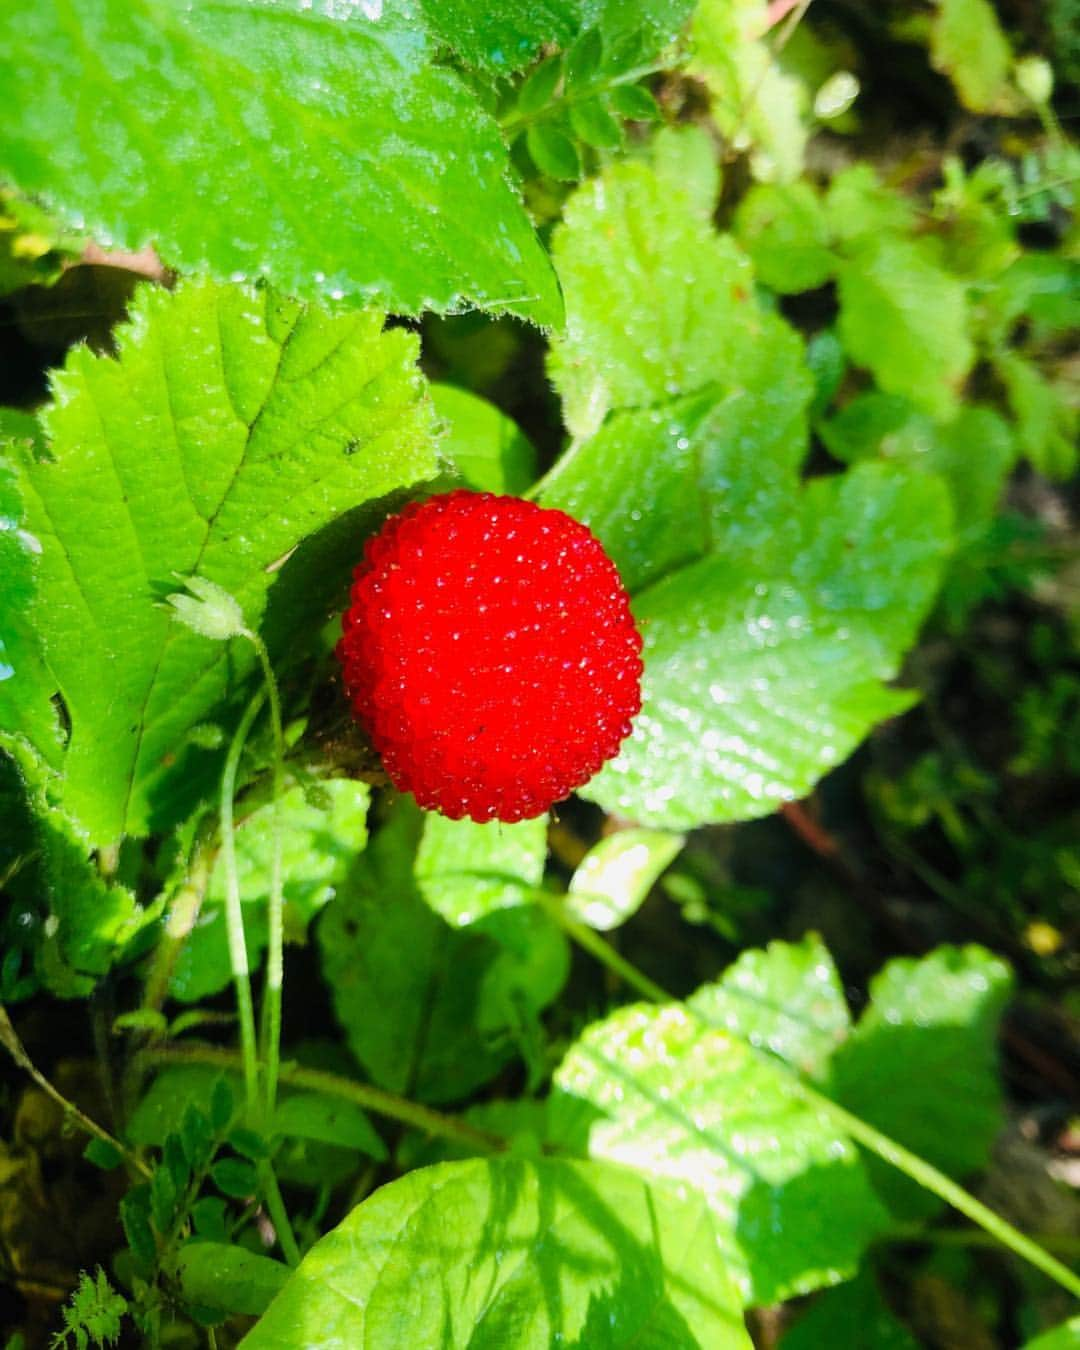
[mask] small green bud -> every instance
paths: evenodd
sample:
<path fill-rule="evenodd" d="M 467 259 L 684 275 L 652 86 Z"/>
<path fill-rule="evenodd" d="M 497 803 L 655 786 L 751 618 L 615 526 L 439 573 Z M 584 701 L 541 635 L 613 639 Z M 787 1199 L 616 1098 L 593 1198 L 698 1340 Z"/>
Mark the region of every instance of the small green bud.
<path fill-rule="evenodd" d="M 224 641 L 246 634 L 247 630 L 242 610 L 234 597 L 221 587 L 210 581 L 196 576 L 181 579 L 189 594 L 181 592 L 173 593 L 166 597 L 167 603 L 173 607 L 175 619 L 202 636 L 215 641 Z"/>

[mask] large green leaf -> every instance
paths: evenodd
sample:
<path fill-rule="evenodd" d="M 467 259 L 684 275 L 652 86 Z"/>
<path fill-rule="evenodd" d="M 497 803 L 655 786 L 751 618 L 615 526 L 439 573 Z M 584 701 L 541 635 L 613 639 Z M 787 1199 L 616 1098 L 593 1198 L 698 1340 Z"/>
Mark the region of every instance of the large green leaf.
<path fill-rule="evenodd" d="M 870 465 L 846 478 L 799 487 L 798 472 L 807 447 L 806 410 L 814 388 L 798 335 L 756 302 L 745 258 L 710 226 L 710 192 L 682 189 L 667 169 L 679 140 L 654 146 L 652 160 L 615 166 L 572 198 L 553 247 L 567 299 L 567 335 L 553 347 L 552 372 L 577 439 L 542 485 L 541 500 L 586 521 L 606 546 L 632 595 L 644 638 L 643 709 L 621 753 L 585 790 L 607 809 L 650 825 L 677 828 L 768 813 L 780 801 L 802 794 L 828 769 L 846 757 L 874 722 L 907 706 L 908 697 L 886 688 L 935 595 L 950 537 L 948 503 L 941 484 Z"/>
<path fill-rule="evenodd" d="M 423 1346 L 426 1350 L 610 1350 L 749 1350 L 750 1343 L 716 1240 L 715 1221 L 699 1197 L 652 1185 L 623 1170 L 594 1163 L 502 1158 L 445 1163 L 413 1172 L 376 1192 L 316 1245 L 243 1343 L 244 1350 L 273 1350 L 321 1344 L 389 1350 Z"/>
<path fill-rule="evenodd" d="M 786 1060 L 799 1071 L 817 1077 L 850 1029 L 851 1019 L 839 977 L 827 948 L 813 933 L 797 944 L 774 941 L 765 949 L 745 950 L 717 982 L 702 987 L 689 999 L 689 1005 L 709 1024 L 723 1029 Z"/>
<path fill-rule="evenodd" d="M 402 800 L 326 907 L 317 926 L 324 975 L 351 1050 L 375 1082 L 390 1089 L 432 1101 L 461 1099 L 493 1076 L 534 1035 L 536 1014 L 560 992 L 568 970 L 567 943 L 552 921 L 534 907 L 500 909 L 463 928 L 452 927 L 425 902 L 419 886 L 429 884 L 432 872 L 421 882 L 412 873 L 424 826 L 421 812 Z M 465 884 L 458 873 L 453 886 Z"/>
<path fill-rule="evenodd" d="M 120 331 L 117 361 L 77 348 L 54 379 L 55 403 L 44 413 L 48 457 L 24 456 L 20 465 L 28 528 L 42 544 L 32 616 L 71 720 L 61 799 L 98 844 L 165 826 L 180 815 L 215 759 L 185 740 L 241 682 L 253 663 L 245 642 L 213 643 L 174 623 L 160 600 L 176 586 L 175 576 L 199 573 L 234 594 L 251 625 L 258 624 L 274 579 L 270 566 L 342 511 L 434 473 L 433 415 L 413 362 L 417 340 L 402 329 L 383 333 L 381 315 L 360 312 L 340 317 L 244 288 L 190 282 L 173 294 L 146 288 L 136 300 L 132 324 Z M 310 608 L 303 621 L 314 629 L 327 617 Z"/>
<path fill-rule="evenodd" d="M 564 219 L 554 235 L 553 254 L 566 301 L 566 335 L 552 345 L 550 374 L 563 399 L 565 421 L 574 435 L 588 435 L 600 426 L 608 410 L 661 404 L 724 377 L 747 343 L 757 339 L 760 317 L 753 296 L 749 263 L 730 239 L 714 233 L 699 185 L 681 187 L 662 167 L 644 162 L 618 162 L 576 192 L 566 205 Z M 661 141 L 661 157 L 678 141 Z"/>
<path fill-rule="evenodd" d="M 961 387 L 975 356 L 969 333 L 966 289 L 962 282 L 935 264 L 918 244 L 886 235 L 861 238 L 853 254 L 839 269 L 840 334 L 851 360 L 871 370 L 883 391 L 904 396 L 931 414 L 946 418 L 955 410 Z"/>
<path fill-rule="evenodd" d="M 6 94 L 0 128 L 0 172 L 24 191 L 44 198 L 67 222 L 125 248 L 154 243 L 166 261 L 185 269 L 208 268 L 219 280 L 264 277 L 302 299 L 339 297 L 411 313 L 472 303 L 553 324 L 562 313 L 554 275 L 509 180 L 508 158 L 497 128 L 457 73 L 433 62 L 433 50 L 409 0 L 375 0 L 361 4 L 231 0 L 192 5 L 176 0 L 44 0 L 39 4 L 0 8 L 0 86 Z"/>
<path fill-rule="evenodd" d="M 962 1177 L 985 1165 L 992 1142 L 1002 1126 L 1002 1102 L 996 1062 L 996 1040 L 999 1017 L 1011 987 L 1010 970 L 1001 960 L 978 946 L 943 947 L 920 960 L 905 958 L 889 962 L 871 984 L 871 1002 L 851 1036 L 833 1055 L 829 1093 L 848 1109 L 953 1176 Z M 941 1202 L 891 1168 L 870 1159 L 875 1185 L 894 1213 L 903 1218 L 933 1214 Z"/>
<path fill-rule="evenodd" d="M 779 515 L 758 563 L 722 549 L 672 572 L 636 595 L 633 608 L 644 635 L 643 707 L 630 740 L 584 791 L 607 809 L 651 825 L 679 828 L 770 813 L 779 802 L 803 795 L 827 770 L 847 757 L 873 724 L 910 706 L 911 695 L 886 687 L 935 596 L 949 540 L 949 505 L 944 488 L 935 478 L 913 478 L 887 466 L 863 465 L 841 478 L 815 480 Z"/>
<path fill-rule="evenodd" d="M 367 786 L 341 778 L 320 784 L 321 802 L 310 803 L 299 786 L 286 791 L 279 804 L 276 824 L 273 805 L 264 806 L 242 821 L 236 835 L 236 863 L 249 963 L 252 970 L 257 969 L 268 938 L 266 906 L 269 897 L 274 830 L 280 837 L 286 939 L 302 943 L 313 915 L 329 900 L 366 842 Z M 170 983 L 170 996 L 191 1003 L 224 989 L 232 978 L 225 919 L 226 880 L 224 866 L 219 856 L 196 925 L 188 935 L 178 957 Z"/>
<path fill-rule="evenodd" d="M 850 1276 L 867 1242 L 884 1226 L 885 1214 L 874 1195 L 855 1146 L 824 1117 L 804 1103 L 787 1071 L 760 1058 L 746 1043 L 708 1026 L 682 1006 L 634 1005 L 588 1027 L 557 1070 L 550 1116 L 556 1140 L 650 1175 L 679 1180 L 706 1197 L 719 1222 L 717 1238 L 747 1303 L 767 1304 Z"/>

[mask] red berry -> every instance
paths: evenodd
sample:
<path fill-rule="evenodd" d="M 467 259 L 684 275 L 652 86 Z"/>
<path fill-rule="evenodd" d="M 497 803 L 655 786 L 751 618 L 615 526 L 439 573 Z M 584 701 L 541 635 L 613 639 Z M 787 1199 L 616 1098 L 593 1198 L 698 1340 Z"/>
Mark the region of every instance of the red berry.
<path fill-rule="evenodd" d="M 347 693 L 396 787 L 412 793 L 420 805 L 457 819 L 514 821 L 538 815 L 590 779 L 617 750 L 640 707 L 641 643 L 617 570 L 589 529 L 563 513 L 515 498 L 455 491 L 406 508 L 369 541 L 356 571 L 338 649 Z"/>

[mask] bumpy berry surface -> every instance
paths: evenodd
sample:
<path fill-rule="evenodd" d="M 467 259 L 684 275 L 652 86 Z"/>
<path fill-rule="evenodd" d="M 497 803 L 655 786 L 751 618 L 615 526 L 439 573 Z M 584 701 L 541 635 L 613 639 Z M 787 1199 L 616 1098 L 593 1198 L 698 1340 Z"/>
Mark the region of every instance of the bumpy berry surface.
<path fill-rule="evenodd" d="M 406 508 L 369 541 L 354 578 L 338 651 L 348 695 L 396 787 L 412 793 L 420 805 L 454 818 L 513 821 L 535 816 L 588 781 L 617 750 L 640 706 L 641 644 L 617 570 L 588 528 L 562 513 L 515 498 L 457 491 Z"/>

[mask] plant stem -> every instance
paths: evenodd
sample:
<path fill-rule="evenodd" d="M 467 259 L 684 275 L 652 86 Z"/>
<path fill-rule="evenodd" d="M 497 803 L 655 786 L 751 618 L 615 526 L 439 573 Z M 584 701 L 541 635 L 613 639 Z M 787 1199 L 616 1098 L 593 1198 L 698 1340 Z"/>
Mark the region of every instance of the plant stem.
<path fill-rule="evenodd" d="M 359 1083 L 325 1071 L 310 1069 L 286 1063 L 280 1067 L 280 1081 L 290 1086 L 318 1092 L 352 1102 L 376 1114 L 395 1120 L 433 1136 L 445 1138 L 482 1152 L 497 1152 L 506 1149 L 506 1140 L 462 1121 L 368 1084 Z M 152 1048 L 144 1052 L 146 1060 L 153 1064 L 207 1064 L 236 1072 L 241 1066 L 236 1053 L 214 1047 L 193 1045 L 182 1048 Z"/>
<path fill-rule="evenodd" d="M 209 815 L 200 827 L 193 845 L 186 878 L 174 896 L 146 983 L 142 1005 L 143 1009 L 160 1010 L 167 996 L 169 982 L 179 954 L 188 935 L 197 921 L 209 884 L 216 852 L 214 837 L 216 822 Z"/>
<path fill-rule="evenodd" d="M 149 1178 L 151 1174 L 149 1167 L 140 1160 L 121 1142 L 87 1115 L 76 1105 L 63 1096 L 32 1062 L 12 1024 L 5 1007 L 0 1003 L 0 1041 L 18 1066 L 28 1074 L 43 1092 L 59 1105 L 69 1117 L 75 1121 L 83 1131 L 114 1149 L 127 1162 L 128 1166 Z"/>
<path fill-rule="evenodd" d="M 261 1187 L 270 1217 L 287 1263 L 292 1267 L 299 1265 L 301 1259 L 299 1249 L 275 1174 L 269 1160 L 264 1159 L 259 1164 L 257 1169 Z"/>
<path fill-rule="evenodd" d="M 255 648 L 262 670 L 269 702 L 274 743 L 272 778 L 271 872 L 268 911 L 268 940 L 264 991 L 260 1018 L 261 1056 L 266 1066 L 264 1081 L 264 1109 L 266 1121 L 270 1122 L 274 1113 L 279 1072 L 282 1016 L 283 960 L 283 898 L 281 805 L 285 749 L 279 690 L 265 643 L 255 631 L 247 631 L 246 635 Z"/>
<path fill-rule="evenodd" d="M 260 690 L 252 699 L 242 717 L 230 745 L 222 778 L 220 811 L 222 860 L 225 876 L 225 915 L 229 954 L 239 1016 L 246 1099 L 249 1117 L 254 1118 L 258 1097 L 258 1070 L 254 1013 L 239 888 L 235 849 L 234 800 L 237 772 L 245 741 L 266 697 L 265 690 Z"/>
<path fill-rule="evenodd" d="M 783 1068 L 805 1102 L 825 1115 L 862 1146 L 956 1209 L 1010 1250 L 1080 1298 L 1080 1277 L 952 1180 L 947 1175 L 803 1081 L 786 1062 L 743 1041 L 757 1056 Z M 599 934 L 574 921 L 556 899 L 548 895 L 539 902 L 559 922 L 567 934 L 639 992 L 656 1003 L 678 1001 L 621 957 Z M 696 1009 L 688 1009 L 706 1025 L 710 1025 Z"/>

